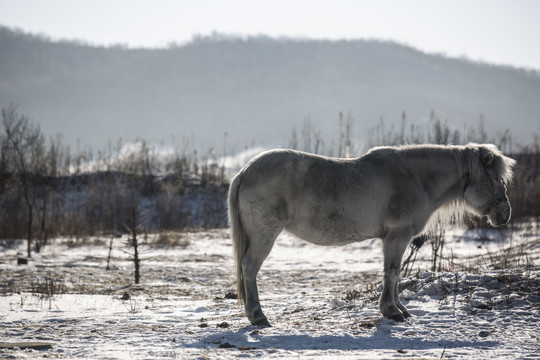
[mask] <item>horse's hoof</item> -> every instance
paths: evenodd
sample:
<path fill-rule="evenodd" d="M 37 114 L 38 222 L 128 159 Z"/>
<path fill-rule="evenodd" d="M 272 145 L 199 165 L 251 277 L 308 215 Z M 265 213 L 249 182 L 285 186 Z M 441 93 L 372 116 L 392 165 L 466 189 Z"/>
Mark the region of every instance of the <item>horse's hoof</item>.
<path fill-rule="evenodd" d="M 272 326 L 267 319 L 268 318 L 264 318 L 257 320 L 251 323 L 254 325 L 260 327 L 272 327 Z"/>
<path fill-rule="evenodd" d="M 403 315 L 405 319 L 406 317 L 406 319 L 412 317 L 412 315 L 407 311 L 403 311 Z"/>
<path fill-rule="evenodd" d="M 395 314 L 387 316 L 385 316 L 389 319 L 393 320 L 397 322 L 405 322 L 406 318 L 404 315 L 405 314 L 398 313 L 400 314 Z"/>

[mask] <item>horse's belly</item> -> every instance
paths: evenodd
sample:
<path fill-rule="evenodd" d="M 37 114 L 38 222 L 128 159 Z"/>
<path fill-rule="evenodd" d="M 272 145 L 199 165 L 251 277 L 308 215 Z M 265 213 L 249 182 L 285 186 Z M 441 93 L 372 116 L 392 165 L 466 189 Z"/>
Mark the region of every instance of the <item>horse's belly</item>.
<path fill-rule="evenodd" d="M 373 226 L 363 223 L 361 220 L 340 216 L 331 213 L 330 216 L 320 217 L 311 217 L 303 219 L 287 226 L 286 230 L 303 239 L 309 242 L 320 245 L 336 246 L 343 245 L 372 238 L 377 237 L 377 233 Z"/>

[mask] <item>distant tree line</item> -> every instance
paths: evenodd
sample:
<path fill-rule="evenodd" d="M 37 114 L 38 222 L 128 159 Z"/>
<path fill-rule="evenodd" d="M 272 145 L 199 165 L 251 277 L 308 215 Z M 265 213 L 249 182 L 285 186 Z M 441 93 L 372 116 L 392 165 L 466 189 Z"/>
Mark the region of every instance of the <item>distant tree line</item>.
<path fill-rule="evenodd" d="M 171 151 L 165 159 L 158 157 L 154 150 L 143 141 L 138 141 L 130 151 L 123 151 L 120 143 L 116 150 L 100 151 L 96 158 L 89 150 L 73 155 L 69 147 L 63 144 L 61 135 L 47 141 L 40 128 L 19 112 L 13 104 L 2 110 L 2 132 L 0 136 L 0 239 L 26 238 L 28 246 L 28 257 L 34 251 L 39 252 L 49 239 L 58 235 L 78 237 L 107 233 L 124 233 L 134 210 L 138 213 L 141 226 L 149 230 L 178 230 L 186 228 L 206 228 L 223 227 L 227 225 L 225 200 L 228 187 L 223 168 L 211 156 L 199 158 L 197 152 L 186 153 L 179 150 Z"/>

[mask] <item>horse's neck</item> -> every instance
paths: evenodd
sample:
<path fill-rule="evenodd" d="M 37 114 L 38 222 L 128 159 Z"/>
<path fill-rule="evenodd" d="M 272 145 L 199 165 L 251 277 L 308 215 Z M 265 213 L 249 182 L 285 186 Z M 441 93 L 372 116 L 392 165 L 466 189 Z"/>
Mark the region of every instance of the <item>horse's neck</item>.
<path fill-rule="evenodd" d="M 436 203 L 438 207 L 458 198 L 463 194 L 464 178 L 454 157 L 445 153 L 441 153 L 428 158 L 422 159 L 419 163 L 418 168 L 420 175 L 420 180 L 431 198 Z"/>

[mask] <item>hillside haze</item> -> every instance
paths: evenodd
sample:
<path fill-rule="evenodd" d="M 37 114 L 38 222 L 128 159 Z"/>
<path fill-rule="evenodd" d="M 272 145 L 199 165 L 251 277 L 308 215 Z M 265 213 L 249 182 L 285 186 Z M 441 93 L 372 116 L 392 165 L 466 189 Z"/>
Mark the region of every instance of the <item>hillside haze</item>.
<path fill-rule="evenodd" d="M 537 71 L 498 66 L 428 54 L 396 43 L 364 40 L 352 41 L 322 41 L 258 37 L 243 39 L 220 36 L 196 38 L 188 44 L 159 50 L 96 47 L 72 42 L 56 42 L 0 27 L 0 106 L 5 107 L 12 103 L 41 127 L 46 134 L 63 133 L 66 142 L 99 149 L 120 138 L 126 143 L 139 138 L 152 142 L 191 139 L 198 145 L 222 147 L 225 137 L 229 148 L 236 149 L 252 144 L 278 146 L 287 144 L 294 126 L 299 130 L 307 117 L 326 140 L 338 137 L 337 121 L 339 112 L 354 116 L 354 136 L 359 139 L 368 137 L 368 131 L 382 119 L 388 124 L 399 123 L 404 112 L 409 123 L 424 123 L 432 111 L 460 131 L 465 124 L 476 125 L 482 116 L 488 134 L 508 129 L 521 140 L 530 141 L 531 133 L 540 131 L 540 77 Z"/>

